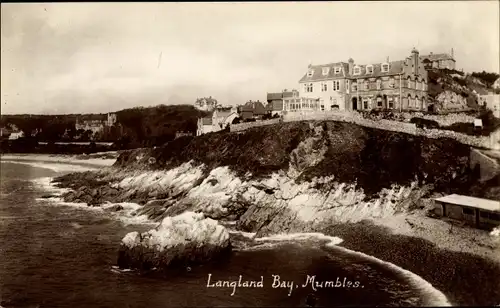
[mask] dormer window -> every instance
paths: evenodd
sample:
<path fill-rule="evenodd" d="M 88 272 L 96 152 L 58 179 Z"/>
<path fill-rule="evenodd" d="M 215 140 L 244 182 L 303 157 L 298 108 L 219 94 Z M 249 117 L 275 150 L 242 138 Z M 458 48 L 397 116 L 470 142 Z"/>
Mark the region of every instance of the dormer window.
<path fill-rule="evenodd" d="M 314 70 L 310 69 L 307 74 L 307 77 L 312 77 L 314 73 Z"/>
<path fill-rule="evenodd" d="M 327 76 L 329 72 L 329 67 L 323 67 L 322 69 L 322 73 L 325 77 L 326 74 Z"/>
<path fill-rule="evenodd" d="M 360 67 L 356 66 L 357 67 L 354 67 L 353 73 L 354 75 L 358 75 L 362 72 L 361 71 Z"/>
<path fill-rule="evenodd" d="M 366 73 L 369 74 L 373 74 L 373 65 L 370 65 L 366 66 Z"/>
<path fill-rule="evenodd" d="M 341 72 L 341 67 L 335 67 L 334 70 L 335 74 L 337 74 Z"/>
<path fill-rule="evenodd" d="M 389 64 L 387 63 L 383 63 L 381 67 L 381 71 L 384 73 L 389 71 Z"/>

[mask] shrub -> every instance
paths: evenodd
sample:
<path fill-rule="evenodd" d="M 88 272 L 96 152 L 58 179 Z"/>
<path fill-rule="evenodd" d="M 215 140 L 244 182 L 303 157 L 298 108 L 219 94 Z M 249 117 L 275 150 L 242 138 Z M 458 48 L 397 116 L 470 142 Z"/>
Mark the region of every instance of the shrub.
<path fill-rule="evenodd" d="M 425 118 L 423 118 L 414 117 L 410 119 L 410 123 L 414 123 L 419 128 L 426 128 L 433 129 L 438 128 L 440 127 L 439 123 L 433 120 L 423 119 Z"/>

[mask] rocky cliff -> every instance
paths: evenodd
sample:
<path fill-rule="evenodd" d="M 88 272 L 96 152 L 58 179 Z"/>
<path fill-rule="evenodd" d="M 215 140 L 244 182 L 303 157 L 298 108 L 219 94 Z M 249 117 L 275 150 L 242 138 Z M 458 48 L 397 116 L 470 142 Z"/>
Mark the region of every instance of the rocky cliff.
<path fill-rule="evenodd" d="M 91 205 L 98 205 L 108 202 L 133 202 L 145 205 L 136 213 L 158 220 L 187 211 L 202 211 L 207 217 L 236 221 L 241 230 L 265 233 L 311 230 L 317 224 L 363 220 L 367 218 L 384 217 L 427 205 L 420 199 L 436 192 L 466 192 L 472 188 L 479 175 L 471 171 L 469 166 L 470 148 L 450 139 L 433 139 L 363 127 L 348 123 L 323 121 L 286 123 L 252 129 L 239 133 L 218 132 L 194 138 L 179 138 L 160 148 L 140 149 L 122 153 L 112 170 L 102 170 L 97 173 L 72 174 L 57 179 L 61 186 L 74 188 L 64 196 L 67 201 L 85 202 Z"/>

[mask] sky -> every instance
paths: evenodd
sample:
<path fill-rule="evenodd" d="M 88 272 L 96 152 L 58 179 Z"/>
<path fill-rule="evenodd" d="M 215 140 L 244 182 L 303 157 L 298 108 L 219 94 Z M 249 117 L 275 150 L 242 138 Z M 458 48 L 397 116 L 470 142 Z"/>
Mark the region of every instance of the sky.
<path fill-rule="evenodd" d="M 162 104 L 193 104 L 197 97 L 213 96 L 223 105 L 238 105 L 250 100 L 266 101 L 266 93 L 296 88 L 308 65 L 345 61 L 352 57 L 356 63 L 364 64 L 404 59 L 415 46 L 421 54 L 449 52 L 453 47 L 458 70 L 499 72 L 500 42 L 499 1 L 404 1 L 376 2 L 322 2 L 188 3 L 21 3 L 1 4 L 1 114 L 40 114 L 105 113 L 138 106 L 152 106 Z"/>

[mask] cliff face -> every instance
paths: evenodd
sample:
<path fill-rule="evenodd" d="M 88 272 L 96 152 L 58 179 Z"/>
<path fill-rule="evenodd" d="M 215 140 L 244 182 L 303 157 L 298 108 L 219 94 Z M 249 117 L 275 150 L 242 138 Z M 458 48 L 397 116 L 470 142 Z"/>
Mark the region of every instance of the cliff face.
<path fill-rule="evenodd" d="M 164 148 L 140 149 L 122 153 L 115 164 L 115 170 L 103 170 L 98 173 L 87 173 L 59 178 L 62 186 L 70 186 L 77 190 L 66 194 L 66 201 L 86 202 L 95 206 L 106 202 L 134 202 L 145 205 L 135 214 L 159 220 L 165 217 L 177 215 L 185 211 L 200 211 L 210 218 L 236 221 L 239 229 L 264 234 L 284 232 L 302 232 L 313 231 L 320 225 L 384 217 L 428 205 L 419 199 L 435 191 L 465 192 L 477 176 L 469 168 L 469 147 L 451 140 L 437 140 L 361 127 L 350 123 L 326 122 L 297 122 L 257 128 L 240 133 L 219 132 L 194 138 L 180 138 L 169 143 Z"/>
<path fill-rule="evenodd" d="M 392 184 L 407 185 L 416 180 L 420 183 L 430 183 L 440 186 L 444 185 L 449 186 L 450 182 L 461 182 L 454 180 L 456 176 L 464 175 L 468 168 L 469 147 L 449 139 L 435 140 L 401 133 L 378 130 L 347 123 L 324 121 L 286 123 L 253 129 L 240 133 L 227 133 L 223 132 L 204 135 L 194 138 L 180 138 L 169 143 L 164 147 L 152 149 L 141 149 L 123 153 L 118 159 L 115 166 L 120 168 L 156 170 L 167 170 L 191 161 L 196 165 L 203 165 L 206 173 L 218 167 L 227 166 L 238 176 L 247 179 L 257 179 L 269 176 L 278 171 L 283 171 L 299 182 L 308 181 L 315 177 L 334 176 L 337 183 L 355 184 L 369 195 L 375 194 L 383 188 L 389 188 Z"/>

